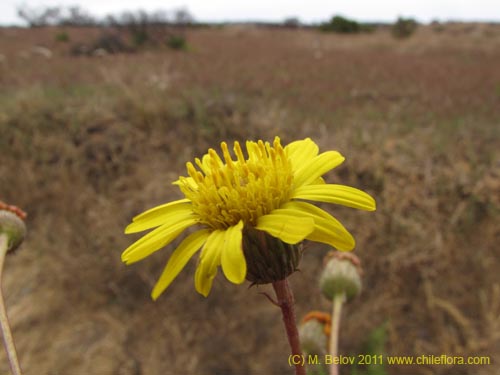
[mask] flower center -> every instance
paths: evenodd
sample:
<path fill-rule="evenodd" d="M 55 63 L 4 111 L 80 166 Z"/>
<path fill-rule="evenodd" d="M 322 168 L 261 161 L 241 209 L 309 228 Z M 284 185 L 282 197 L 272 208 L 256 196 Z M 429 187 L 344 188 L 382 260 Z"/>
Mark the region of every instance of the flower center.
<path fill-rule="evenodd" d="M 291 164 L 277 137 L 272 145 L 268 142 L 246 142 L 248 156 L 246 160 L 238 142 L 234 143 L 235 160 L 231 157 L 226 142 L 221 143 L 224 162 L 212 148 L 201 160 L 197 158 L 195 162 L 199 170 L 191 163 L 187 163 L 187 170 L 190 177 L 180 177 L 178 184 L 185 196 L 192 202 L 193 210 L 200 218 L 200 222 L 216 229 L 225 229 L 236 224 L 241 220 L 246 224 L 255 226 L 258 218 L 269 213 L 290 199 L 293 180 L 293 173 Z"/>

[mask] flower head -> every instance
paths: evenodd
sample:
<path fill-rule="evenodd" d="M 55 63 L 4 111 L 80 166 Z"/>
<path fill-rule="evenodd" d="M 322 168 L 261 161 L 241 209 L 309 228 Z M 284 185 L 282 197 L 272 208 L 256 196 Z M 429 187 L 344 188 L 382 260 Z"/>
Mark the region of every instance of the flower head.
<path fill-rule="evenodd" d="M 10 205 L 0 201 L 0 236 L 5 236 L 6 240 L 6 248 L 8 252 L 14 252 L 23 241 L 26 235 L 26 226 L 24 221 L 28 215 L 16 206 Z"/>
<path fill-rule="evenodd" d="M 170 284 L 194 254 L 201 249 L 195 280 L 196 290 L 204 296 L 208 296 L 219 265 L 228 280 L 236 284 L 242 283 L 247 275 L 247 266 L 243 246 L 243 237 L 248 232 L 258 231 L 291 245 L 297 244 L 306 239 L 328 244 L 340 250 L 351 250 L 354 246 L 354 239 L 341 223 L 325 211 L 306 201 L 318 201 L 334 203 L 365 210 L 375 210 L 375 202 L 371 196 L 357 189 L 342 185 L 326 184 L 321 176 L 342 163 L 345 158 L 335 150 L 319 154 L 318 146 L 309 138 L 291 143 L 284 148 L 277 136 L 273 143 L 246 141 L 246 157 L 239 143 L 235 141 L 232 156 L 226 143 L 221 143 L 222 157 L 212 148 L 200 159 L 187 163 L 188 176 L 179 178 L 174 184 L 178 185 L 186 198 L 155 207 L 135 217 L 124 232 L 133 233 L 156 228 L 133 244 L 122 253 L 122 260 L 128 264 L 138 261 L 167 245 L 189 227 L 197 225 L 200 229 L 186 237 L 172 254 L 152 293 L 153 300 L 157 298 Z"/>
<path fill-rule="evenodd" d="M 309 311 L 303 319 L 299 328 L 299 333 L 302 350 L 307 354 L 312 354 L 323 355 L 327 352 L 332 323 L 330 314 L 319 311 Z"/>
<path fill-rule="evenodd" d="M 319 284 L 320 284 L 320 288 L 325 297 L 330 300 L 334 299 L 337 294 L 344 294 L 348 301 L 361 293 L 362 283 L 361 279 L 362 271 L 361 264 L 359 258 L 355 255 L 351 253 L 342 253 L 331 251 L 325 256 L 324 263 L 324 268 L 321 274 Z"/>

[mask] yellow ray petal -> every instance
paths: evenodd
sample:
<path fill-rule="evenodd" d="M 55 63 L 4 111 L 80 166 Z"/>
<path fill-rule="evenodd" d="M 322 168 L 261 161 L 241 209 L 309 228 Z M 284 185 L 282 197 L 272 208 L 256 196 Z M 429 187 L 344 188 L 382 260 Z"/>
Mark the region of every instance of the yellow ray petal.
<path fill-rule="evenodd" d="M 247 267 L 242 247 L 242 231 L 244 224 L 242 220 L 236 225 L 226 230 L 224 248 L 222 249 L 221 262 L 224 274 L 228 280 L 235 284 L 240 284 L 245 280 L 247 269 Z"/>
<path fill-rule="evenodd" d="M 325 180 L 321 177 L 318 177 L 317 179 L 311 182 L 311 184 L 316 185 L 326 184 Z"/>
<path fill-rule="evenodd" d="M 209 230 L 200 230 L 193 233 L 184 239 L 177 249 L 173 252 L 166 265 L 159 279 L 153 289 L 151 295 L 152 299 L 155 300 L 159 297 L 177 276 L 185 266 L 189 260 L 200 248 L 206 240 L 209 234 Z"/>
<path fill-rule="evenodd" d="M 329 151 L 323 153 L 304 163 L 299 168 L 295 170 L 294 177 L 294 184 L 296 188 L 309 184 L 327 172 L 341 164 L 345 159 L 338 151 Z"/>
<path fill-rule="evenodd" d="M 295 168 L 300 168 L 301 165 L 306 162 L 318 155 L 319 149 L 317 145 L 309 137 L 303 140 L 295 141 L 287 145 L 284 149 L 287 155 L 290 159 Z"/>
<path fill-rule="evenodd" d="M 189 202 L 189 200 L 187 199 L 182 199 L 174 201 L 158 206 L 154 207 L 134 217 L 133 220 L 135 222 L 143 219 L 147 219 L 150 215 L 154 215 L 159 211 L 171 206 L 174 206 L 180 203 Z"/>
<path fill-rule="evenodd" d="M 298 216 L 302 216 L 306 215 L 314 219 L 315 225 L 314 231 L 305 238 L 309 240 L 328 244 L 342 251 L 349 251 L 353 249 L 355 245 L 355 241 L 353 237 L 341 223 L 335 218 L 325 211 L 311 204 L 304 202 L 295 201 L 284 204 L 283 208 L 294 210 Z"/>
<path fill-rule="evenodd" d="M 172 202 L 167 204 L 153 208 L 134 218 L 132 223 L 127 226 L 124 233 L 135 233 L 156 227 L 162 225 L 176 222 L 183 218 L 193 214 L 191 202 L 186 199 Z"/>
<path fill-rule="evenodd" d="M 221 253 L 224 244 L 225 234 L 225 230 L 216 230 L 209 235 L 202 250 L 196 272 L 195 273 L 195 287 L 198 292 L 204 296 L 207 297 L 211 289 L 213 281 L 217 273 L 217 267 L 220 263 Z"/>
<path fill-rule="evenodd" d="M 163 225 L 144 236 L 127 248 L 122 254 L 122 261 L 126 262 L 127 265 L 138 261 L 144 258 L 163 247 L 167 245 L 189 226 L 196 224 L 196 220 L 192 217 L 187 217 L 172 225 Z"/>
<path fill-rule="evenodd" d="M 314 230 L 314 220 L 308 217 L 297 217 L 293 211 L 282 209 L 276 209 L 269 214 L 261 217 L 258 220 L 255 228 L 264 231 L 286 243 L 295 244 L 301 241 Z"/>
<path fill-rule="evenodd" d="M 330 184 L 324 185 L 315 185 L 301 186 L 294 191 L 292 198 L 333 203 L 364 210 L 371 211 L 376 210 L 376 204 L 374 199 L 366 193 L 358 189 L 344 185 Z"/>

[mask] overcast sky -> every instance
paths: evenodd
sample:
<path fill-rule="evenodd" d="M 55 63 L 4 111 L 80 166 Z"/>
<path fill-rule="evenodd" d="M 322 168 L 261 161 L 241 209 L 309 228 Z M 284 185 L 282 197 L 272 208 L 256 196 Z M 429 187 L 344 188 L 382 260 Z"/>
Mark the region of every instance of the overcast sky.
<path fill-rule="evenodd" d="M 393 21 L 399 16 L 412 17 L 421 22 L 457 20 L 462 21 L 500 21 L 500 0 L 421 0 L 417 1 L 391 0 L 329 0 L 307 0 L 303 1 L 287 0 L 252 0 L 248 1 L 212 0 L 143 0 L 139 1 L 135 0 L 0 0 L 0 24 L 22 24 L 16 13 L 16 9 L 23 5 L 32 8 L 57 5 L 64 6 L 79 5 L 94 15 L 101 16 L 111 13 L 118 13 L 125 10 L 136 10 L 143 9 L 149 11 L 182 8 L 187 9 L 198 21 L 243 21 L 248 20 L 271 21 L 281 21 L 286 18 L 295 17 L 305 23 L 324 21 L 333 15 L 338 14 L 361 21 Z"/>

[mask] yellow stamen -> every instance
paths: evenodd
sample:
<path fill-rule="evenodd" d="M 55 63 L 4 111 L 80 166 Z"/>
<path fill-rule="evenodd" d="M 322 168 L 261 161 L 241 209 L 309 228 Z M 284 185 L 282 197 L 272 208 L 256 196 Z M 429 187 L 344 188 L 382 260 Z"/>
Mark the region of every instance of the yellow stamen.
<path fill-rule="evenodd" d="M 187 172 L 197 184 L 190 183 L 185 179 L 179 179 L 179 185 L 186 197 L 191 200 L 194 213 L 198 215 L 200 222 L 209 226 L 214 229 L 226 229 L 236 224 L 241 220 L 245 223 L 255 226 L 258 218 L 269 213 L 290 199 L 292 191 L 293 173 L 291 164 L 282 147 L 277 137 L 272 145 L 268 142 L 246 142 L 248 156 L 246 160 L 238 142 L 234 142 L 235 161 L 231 155 L 225 142 L 221 143 L 221 147 L 223 159 L 212 148 L 202 160 L 196 159 L 195 162 L 199 170 L 191 163 L 187 163 Z"/>

